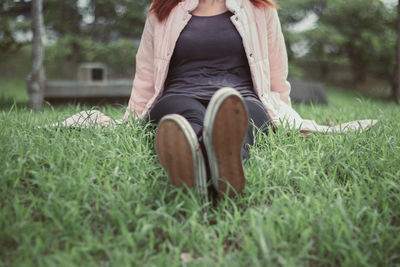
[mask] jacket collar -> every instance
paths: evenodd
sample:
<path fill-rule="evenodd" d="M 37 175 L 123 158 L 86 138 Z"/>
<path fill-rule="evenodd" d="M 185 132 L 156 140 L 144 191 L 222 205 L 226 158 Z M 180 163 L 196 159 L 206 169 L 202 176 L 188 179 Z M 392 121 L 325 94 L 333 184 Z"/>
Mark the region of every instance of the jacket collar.
<path fill-rule="evenodd" d="M 243 0 L 225 0 L 227 9 L 233 13 L 235 13 L 239 12 L 240 7 Z M 190 12 L 194 10 L 198 5 L 199 4 L 199 0 L 183 0 L 182 4 L 184 9 L 188 12 Z"/>

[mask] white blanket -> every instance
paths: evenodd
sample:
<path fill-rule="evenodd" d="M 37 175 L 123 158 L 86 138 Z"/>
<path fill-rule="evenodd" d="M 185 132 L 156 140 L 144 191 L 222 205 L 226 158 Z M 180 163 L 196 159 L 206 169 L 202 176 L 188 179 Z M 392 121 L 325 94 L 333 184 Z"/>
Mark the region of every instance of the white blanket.
<path fill-rule="evenodd" d="M 300 124 L 298 123 L 289 123 L 284 121 L 280 121 L 279 125 L 290 127 L 294 127 L 304 133 L 320 132 L 325 133 L 344 133 L 350 131 L 357 131 L 362 132 L 368 130 L 379 121 L 375 120 L 360 120 L 344 123 L 334 126 L 330 126 L 318 125 L 315 121 L 311 120 L 304 120 L 302 119 Z M 124 124 L 128 124 L 128 120 L 114 120 L 97 110 L 87 110 L 76 114 L 72 116 L 61 122 L 56 123 L 46 126 L 47 127 L 57 128 L 61 127 L 84 128 L 91 126 L 97 125 L 101 125 L 114 127 L 118 125 Z"/>

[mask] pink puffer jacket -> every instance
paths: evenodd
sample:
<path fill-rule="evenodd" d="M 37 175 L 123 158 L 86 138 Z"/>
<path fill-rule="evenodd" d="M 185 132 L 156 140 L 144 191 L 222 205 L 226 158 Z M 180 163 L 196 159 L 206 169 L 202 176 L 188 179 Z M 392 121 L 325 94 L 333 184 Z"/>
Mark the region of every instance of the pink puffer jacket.
<path fill-rule="evenodd" d="M 235 14 L 230 18 L 242 37 L 244 46 L 251 70 L 253 82 L 257 93 L 262 100 L 272 118 L 277 119 L 281 103 L 290 106 L 290 84 L 286 81 L 288 73 L 288 66 L 286 50 L 279 20 L 276 9 L 270 8 L 257 8 L 248 0 L 226 0 L 226 7 Z M 171 12 L 166 21 L 160 23 L 153 13 L 148 14 L 144 30 L 138 52 L 136 56 L 136 73 L 131 96 L 125 118 L 133 111 L 140 117 L 144 117 L 155 102 L 162 95 L 163 87 L 167 74 L 170 60 L 180 33 L 191 18 L 190 12 L 196 8 L 199 0 L 185 0 L 176 6 Z"/>

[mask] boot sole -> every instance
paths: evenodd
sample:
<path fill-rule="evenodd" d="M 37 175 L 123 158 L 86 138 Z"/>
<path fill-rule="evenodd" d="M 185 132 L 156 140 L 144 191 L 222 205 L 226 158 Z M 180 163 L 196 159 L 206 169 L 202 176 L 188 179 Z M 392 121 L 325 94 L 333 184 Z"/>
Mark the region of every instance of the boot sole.
<path fill-rule="evenodd" d="M 208 200 L 206 182 L 206 173 L 204 159 L 196 135 L 187 120 L 181 116 L 176 114 L 164 116 L 160 123 L 159 123 L 156 135 L 156 151 L 161 164 L 167 173 L 170 181 L 174 185 L 180 187 L 186 187 L 191 188 L 195 187 L 198 192 L 202 195 L 202 202 L 207 202 Z"/>
<path fill-rule="evenodd" d="M 226 194 L 229 189 L 228 195 L 231 197 L 242 191 L 245 185 L 245 177 L 241 157 L 242 146 L 246 135 L 248 124 L 248 119 L 247 110 L 241 95 L 235 90 L 231 88 L 222 88 L 216 92 L 211 100 L 206 112 L 204 123 L 204 129 L 203 136 L 205 145 L 209 159 L 212 180 L 214 185 L 218 192 Z"/>

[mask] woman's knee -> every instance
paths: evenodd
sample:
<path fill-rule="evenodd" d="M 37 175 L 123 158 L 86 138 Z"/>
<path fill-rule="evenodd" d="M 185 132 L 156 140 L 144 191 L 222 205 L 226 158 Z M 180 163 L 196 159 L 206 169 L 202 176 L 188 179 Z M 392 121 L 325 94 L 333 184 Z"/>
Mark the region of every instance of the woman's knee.
<path fill-rule="evenodd" d="M 163 97 L 159 100 L 157 102 L 151 110 L 149 116 L 150 121 L 156 124 L 165 116 L 171 114 L 178 114 L 184 117 L 191 125 L 196 134 L 199 134 L 201 130 L 203 124 L 205 112 L 205 107 L 196 99 L 185 96 L 173 95 Z"/>
<path fill-rule="evenodd" d="M 190 118 L 195 118 L 204 116 L 205 110 L 204 106 L 196 99 L 185 96 L 172 95 L 170 96 L 165 96 L 158 100 L 150 112 L 150 119 L 154 121 L 158 121 L 164 116 L 170 114 L 177 114 L 181 115 L 187 119 Z"/>
<path fill-rule="evenodd" d="M 257 99 L 245 99 L 245 103 L 247 107 L 249 120 L 249 130 L 251 130 L 255 127 L 262 131 L 263 132 L 267 133 L 267 130 L 269 125 L 271 121 L 267 111 L 263 104 Z"/>

